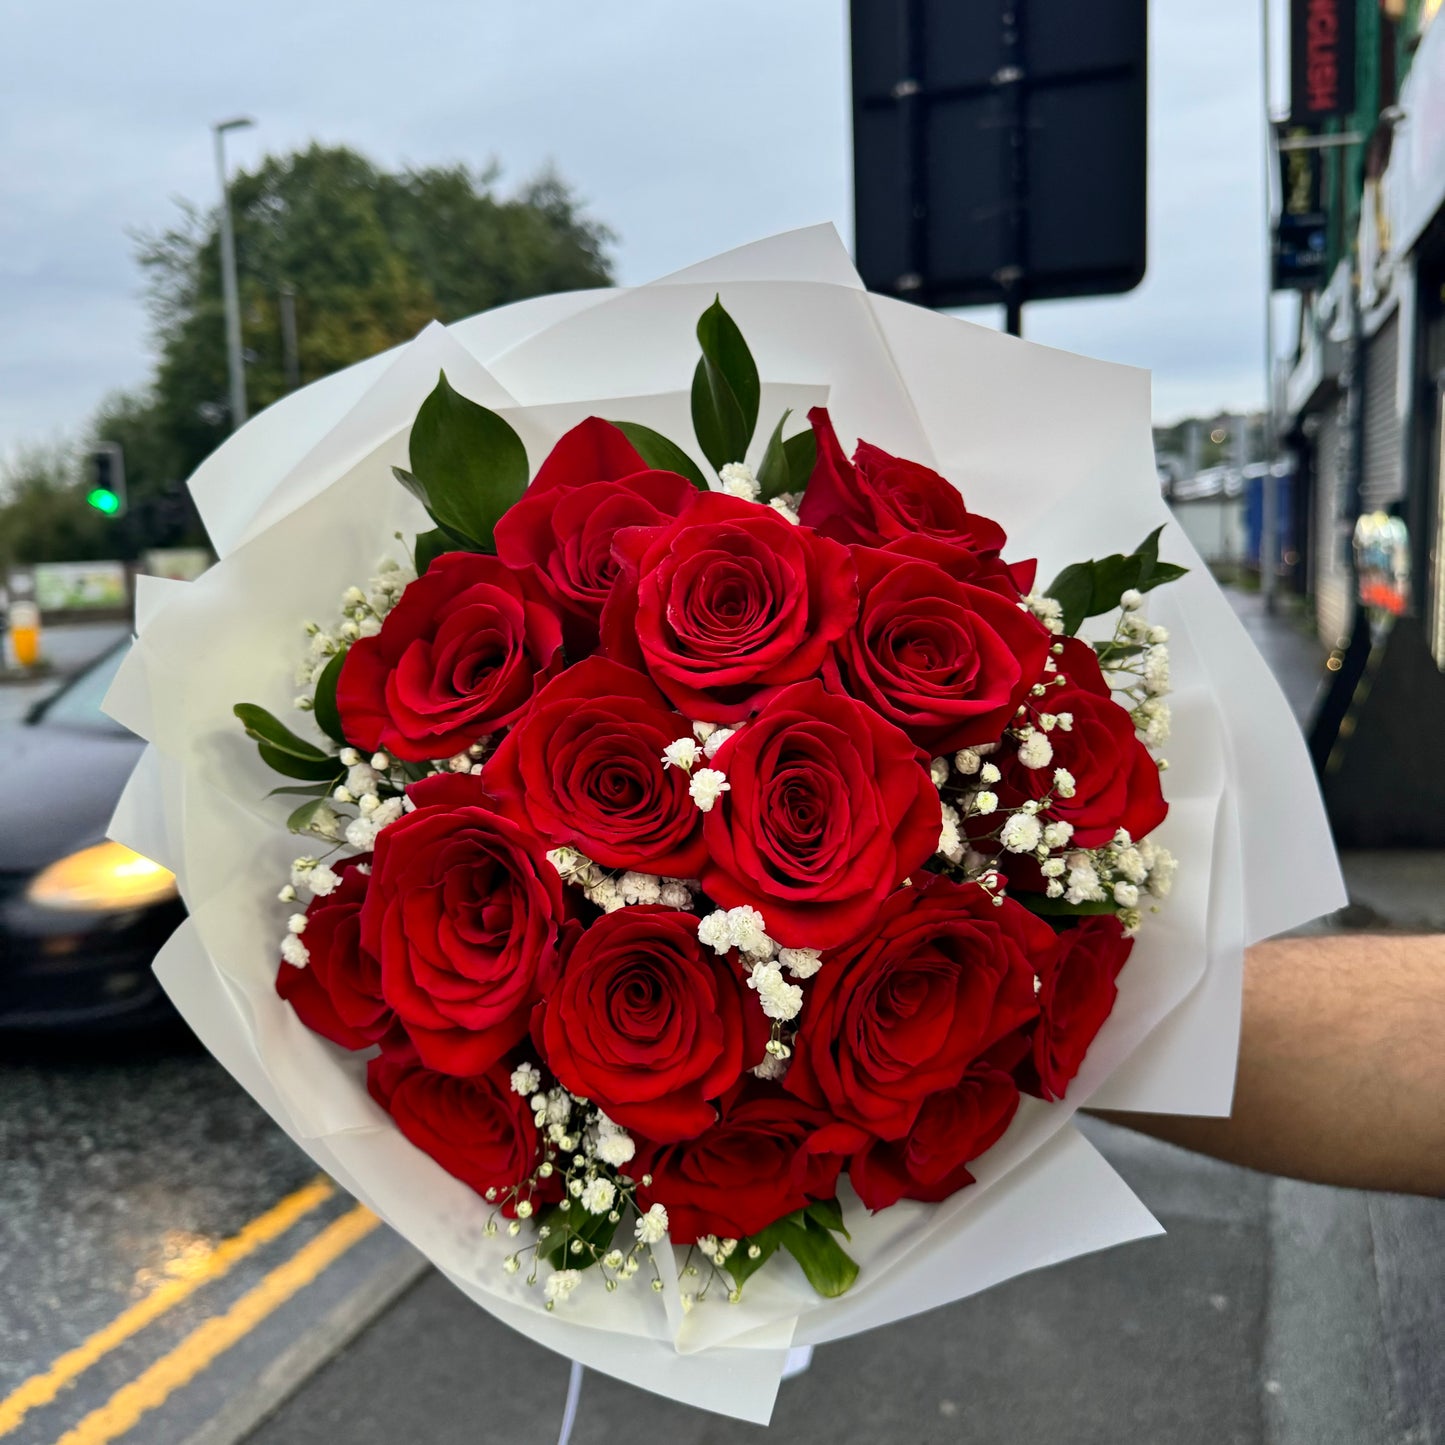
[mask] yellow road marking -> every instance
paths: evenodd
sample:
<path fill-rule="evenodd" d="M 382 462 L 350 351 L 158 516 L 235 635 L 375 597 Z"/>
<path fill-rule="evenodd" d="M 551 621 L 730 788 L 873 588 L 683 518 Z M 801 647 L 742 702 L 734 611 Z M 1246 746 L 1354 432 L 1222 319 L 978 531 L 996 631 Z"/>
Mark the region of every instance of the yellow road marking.
<path fill-rule="evenodd" d="M 194 1262 L 188 1261 L 185 1275 L 165 1282 L 75 1348 L 58 1357 L 47 1371 L 27 1379 L 0 1403 L 0 1437 L 14 1431 L 29 1411 L 53 1401 L 62 1389 L 93 1364 L 206 1283 L 224 1276 L 236 1263 L 285 1232 L 300 1219 L 333 1196 L 334 1186 L 324 1178 L 319 1178 L 285 1198 Z"/>
<path fill-rule="evenodd" d="M 207 1319 L 171 1350 L 62 1436 L 55 1445 L 106 1445 L 134 1427 L 144 1414 L 160 1406 L 174 1391 L 186 1385 L 217 1358 L 378 1226 L 379 1220 L 364 1206 L 358 1205 L 332 1223 L 234 1303 L 226 1313 Z"/>

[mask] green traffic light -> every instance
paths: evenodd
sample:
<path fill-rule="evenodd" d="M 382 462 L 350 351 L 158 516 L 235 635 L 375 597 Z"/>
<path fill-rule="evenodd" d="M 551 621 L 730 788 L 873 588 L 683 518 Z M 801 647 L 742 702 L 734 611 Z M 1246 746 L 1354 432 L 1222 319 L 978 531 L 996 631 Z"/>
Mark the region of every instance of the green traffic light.
<path fill-rule="evenodd" d="M 120 501 L 115 493 L 103 488 L 97 488 L 90 491 L 87 496 L 87 501 L 90 506 L 109 516 L 115 515 L 120 510 Z"/>

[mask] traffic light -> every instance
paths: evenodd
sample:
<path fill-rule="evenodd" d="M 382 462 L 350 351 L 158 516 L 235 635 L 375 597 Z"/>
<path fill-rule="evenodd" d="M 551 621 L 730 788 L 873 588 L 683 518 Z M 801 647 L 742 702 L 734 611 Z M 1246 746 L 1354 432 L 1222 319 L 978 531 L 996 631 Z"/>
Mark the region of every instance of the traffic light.
<path fill-rule="evenodd" d="M 89 456 L 89 467 L 91 484 L 86 495 L 87 504 L 108 517 L 118 517 L 126 510 L 127 500 L 122 447 L 114 443 L 102 443 Z"/>

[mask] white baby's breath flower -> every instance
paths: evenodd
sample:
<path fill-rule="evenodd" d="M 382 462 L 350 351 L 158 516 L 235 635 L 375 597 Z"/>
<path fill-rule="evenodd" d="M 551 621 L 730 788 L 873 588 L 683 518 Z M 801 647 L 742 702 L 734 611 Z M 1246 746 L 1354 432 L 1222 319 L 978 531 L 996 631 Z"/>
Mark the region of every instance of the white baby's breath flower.
<path fill-rule="evenodd" d="M 513 1092 L 523 1096 L 530 1096 L 539 1089 L 541 1082 L 541 1074 L 536 1066 L 525 1061 L 512 1071 L 510 1078 L 510 1085 Z"/>
<path fill-rule="evenodd" d="M 784 948 L 779 950 L 777 961 L 780 966 L 785 967 L 794 978 L 808 979 L 818 972 L 822 965 L 821 951 L 813 949 Z"/>
<path fill-rule="evenodd" d="M 306 877 L 307 885 L 316 896 L 328 896 L 340 886 L 341 878 L 326 864 L 317 864 Z"/>
<path fill-rule="evenodd" d="M 936 851 L 951 863 L 958 863 L 962 858 L 965 846 L 960 826 L 958 811 L 950 805 L 944 804 L 941 808 L 941 826 L 939 840 Z"/>
<path fill-rule="evenodd" d="M 1045 878 L 1052 879 L 1060 878 L 1066 870 L 1066 864 L 1064 860 L 1059 858 L 1051 858 L 1044 861 L 1040 866 L 1040 872 Z"/>
<path fill-rule="evenodd" d="M 596 1215 L 606 1214 L 612 1207 L 616 1197 L 616 1187 L 611 1181 L 600 1176 L 587 1182 L 579 1198 L 581 1205 L 590 1213 Z"/>
<path fill-rule="evenodd" d="M 1000 834 L 1000 841 L 1007 850 L 1014 853 L 1024 853 L 1033 851 L 1038 845 L 1042 834 L 1042 828 L 1035 816 L 1022 812 L 1011 815 L 1005 822 Z"/>
<path fill-rule="evenodd" d="M 997 795 L 991 791 L 981 791 L 973 796 L 973 812 L 985 816 L 991 814 L 997 809 L 998 803 Z"/>
<path fill-rule="evenodd" d="M 1166 626 L 1151 626 L 1148 631 L 1146 639 L 1150 644 L 1160 644 L 1168 642 L 1170 634 Z"/>
<path fill-rule="evenodd" d="M 770 1018 L 783 1021 L 791 1020 L 800 1012 L 803 1000 L 803 991 L 799 986 L 785 981 L 779 968 L 773 963 L 761 962 L 754 964 L 747 985 L 757 992 L 764 1012 Z"/>
<path fill-rule="evenodd" d="M 549 1304 L 564 1300 L 574 1292 L 580 1283 L 582 1278 L 580 1271 L 573 1269 L 554 1270 L 544 1282 L 544 1295 Z"/>
<path fill-rule="evenodd" d="M 669 1221 L 666 1209 L 661 1203 L 654 1203 L 636 1222 L 634 1229 L 635 1237 L 644 1244 L 651 1245 L 659 1243 L 666 1237 L 669 1226 Z"/>
<path fill-rule="evenodd" d="M 686 910 L 692 908 L 693 898 L 691 891 L 678 882 L 667 882 L 661 886 L 658 900 L 663 906 L 675 909 Z"/>
<path fill-rule="evenodd" d="M 727 910 L 717 910 L 699 920 L 697 929 L 699 942 L 704 946 L 713 948 L 718 954 L 725 954 L 732 946 L 732 930 Z"/>
<path fill-rule="evenodd" d="M 1056 768 L 1053 775 L 1054 788 L 1061 798 L 1068 799 L 1072 798 L 1076 795 L 1077 787 L 1076 780 L 1072 772 L 1065 768 Z"/>
<path fill-rule="evenodd" d="M 684 737 L 674 740 L 665 746 L 662 756 L 664 768 L 675 767 L 689 773 L 698 760 L 700 749 L 697 740 L 691 737 Z"/>
<path fill-rule="evenodd" d="M 772 1081 L 782 1078 L 789 1069 L 791 1061 L 773 1054 L 765 1053 L 763 1059 L 749 1071 L 752 1075 L 760 1079 Z"/>
<path fill-rule="evenodd" d="M 306 913 L 295 913 L 289 917 L 287 923 L 288 931 L 294 935 L 301 935 L 306 929 L 308 921 Z"/>
<path fill-rule="evenodd" d="M 1139 848 L 1131 846 L 1121 850 L 1114 864 L 1115 870 L 1132 884 L 1143 884 L 1149 872 Z"/>
<path fill-rule="evenodd" d="M 717 723 L 703 721 L 692 721 L 692 730 L 699 741 L 704 742 L 719 728 Z"/>
<path fill-rule="evenodd" d="M 1135 611 L 1142 605 L 1143 599 L 1142 595 L 1138 590 L 1130 588 L 1124 591 L 1120 599 L 1120 605 L 1126 611 Z"/>
<path fill-rule="evenodd" d="M 597 1157 L 603 1162 L 614 1167 L 622 1167 L 634 1157 L 636 1145 L 633 1139 L 626 1132 L 618 1131 L 606 1133 L 599 1137 L 596 1150 Z"/>
<path fill-rule="evenodd" d="M 733 946 L 748 955 L 761 958 L 771 958 L 775 948 L 773 941 L 766 933 L 763 915 L 755 909 L 744 905 L 727 910 L 728 925 Z"/>
<path fill-rule="evenodd" d="M 704 741 L 703 750 L 706 757 L 710 760 L 714 758 L 721 747 L 737 730 L 732 728 L 720 727 L 715 731 Z"/>
<path fill-rule="evenodd" d="M 751 501 L 756 501 L 760 493 L 760 487 L 750 467 L 743 463 L 736 462 L 725 464 L 720 470 L 719 475 L 725 493 Z"/>
<path fill-rule="evenodd" d="M 1122 907 L 1133 907 L 1137 905 L 1139 898 L 1139 889 L 1135 884 L 1125 881 L 1120 881 L 1115 883 L 1112 890 L 1114 902 Z"/>
<path fill-rule="evenodd" d="M 1166 897 L 1171 890 L 1178 862 L 1166 848 L 1156 846 L 1149 874 L 1147 887 L 1150 893 L 1157 897 Z"/>
<path fill-rule="evenodd" d="M 618 889 L 625 903 L 630 904 L 654 904 L 660 901 L 661 891 L 660 881 L 656 876 L 632 871 L 623 874 L 618 881 Z"/>
<path fill-rule="evenodd" d="M 288 963 L 296 967 L 304 967 L 309 960 L 309 950 L 300 937 L 295 932 L 288 932 L 283 939 L 280 948 L 282 958 Z"/>
<path fill-rule="evenodd" d="M 1001 771 L 996 765 L 990 762 L 984 762 L 979 771 L 979 777 L 981 782 L 986 785 L 993 785 L 1001 780 Z"/>
<path fill-rule="evenodd" d="M 977 749 L 963 749 L 954 755 L 954 767 L 961 775 L 970 776 L 978 773 L 982 764 L 982 757 Z"/>
<path fill-rule="evenodd" d="M 1074 829 L 1072 824 L 1061 821 L 1046 824 L 1043 831 L 1043 844 L 1051 850 L 1066 846 L 1072 837 Z"/>
<path fill-rule="evenodd" d="M 722 772 L 709 768 L 703 768 L 692 774 L 689 783 L 689 794 L 702 812 L 710 812 L 722 793 L 730 790 L 730 784 Z"/>
<path fill-rule="evenodd" d="M 932 760 L 930 764 L 930 777 L 933 784 L 936 788 L 941 788 L 947 783 L 950 772 L 948 762 L 945 758 L 940 757 Z"/>
<path fill-rule="evenodd" d="M 801 520 L 796 508 L 796 503 L 787 499 L 801 494 L 780 494 L 769 501 L 768 505 L 792 525 L 801 525 Z"/>
<path fill-rule="evenodd" d="M 1021 739 L 1018 751 L 1018 759 L 1023 766 L 1032 769 L 1044 768 L 1052 761 L 1053 749 L 1049 740 L 1042 731 L 1031 730 Z"/>
<path fill-rule="evenodd" d="M 1072 712 L 1060 712 L 1057 716 L 1057 724 L 1060 730 L 1067 732 L 1072 731 L 1074 720 Z"/>

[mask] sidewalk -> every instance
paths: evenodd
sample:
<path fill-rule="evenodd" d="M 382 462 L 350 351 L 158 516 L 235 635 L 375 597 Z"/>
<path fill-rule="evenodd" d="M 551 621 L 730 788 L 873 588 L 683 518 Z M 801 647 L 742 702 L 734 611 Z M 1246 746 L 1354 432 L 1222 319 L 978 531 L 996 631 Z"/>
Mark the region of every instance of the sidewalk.
<path fill-rule="evenodd" d="M 1309 628 L 1308 618 L 1299 612 L 1299 600 L 1291 595 L 1278 596 L 1276 612 L 1267 612 L 1260 592 L 1225 586 L 1224 592 L 1255 645 L 1270 667 L 1302 728 L 1306 727 L 1313 714 L 1319 692 L 1325 686 L 1328 676 L 1325 666 L 1327 650 Z"/>

